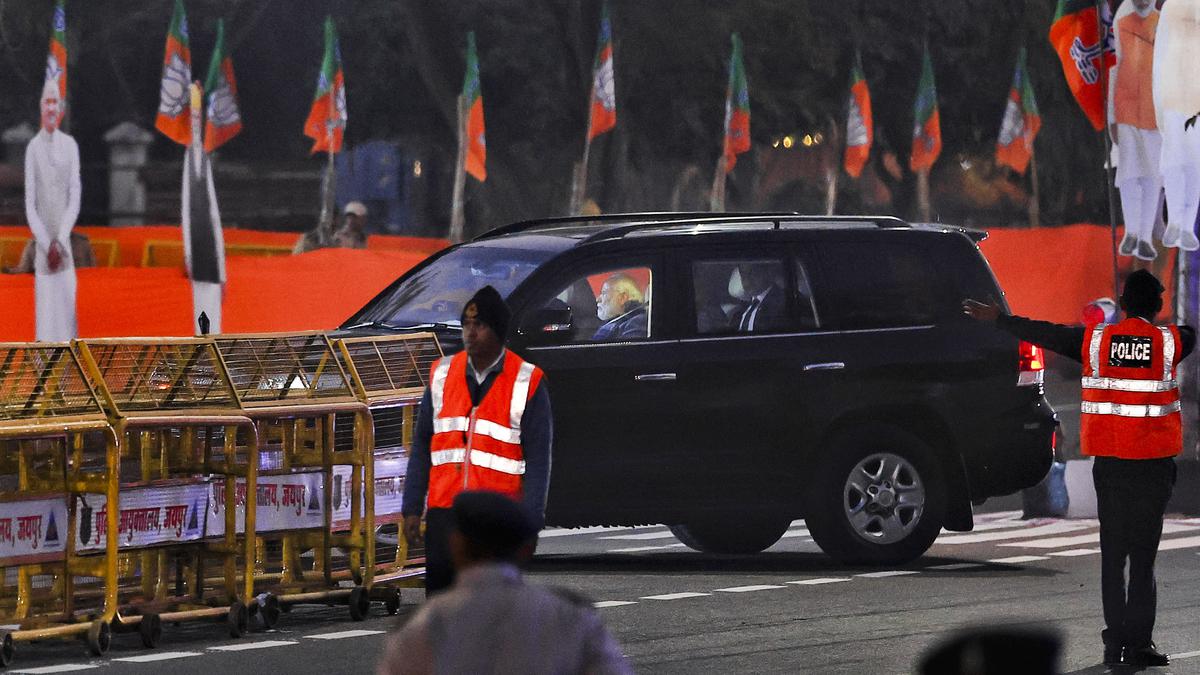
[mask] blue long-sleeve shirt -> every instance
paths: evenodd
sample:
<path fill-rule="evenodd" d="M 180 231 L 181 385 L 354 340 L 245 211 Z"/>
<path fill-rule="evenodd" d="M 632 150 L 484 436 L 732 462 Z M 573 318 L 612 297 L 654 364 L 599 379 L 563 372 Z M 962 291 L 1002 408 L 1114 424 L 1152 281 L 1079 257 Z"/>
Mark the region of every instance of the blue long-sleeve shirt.
<path fill-rule="evenodd" d="M 543 522 L 551 468 L 551 450 L 553 434 L 553 423 L 546 377 L 542 377 L 524 412 L 521 425 L 521 443 L 526 470 L 522 478 L 523 503 L 539 520 Z M 402 506 L 402 515 L 423 515 L 425 508 L 431 464 L 430 446 L 433 433 L 433 415 L 430 389 L 426 387 L 418 410 L 406 475 Z M 466 381 L 473 402 L 477 404 L 489 391 L 501 368 L 494 368 L 481 384 L 476 383 L 468 369 Z"/>

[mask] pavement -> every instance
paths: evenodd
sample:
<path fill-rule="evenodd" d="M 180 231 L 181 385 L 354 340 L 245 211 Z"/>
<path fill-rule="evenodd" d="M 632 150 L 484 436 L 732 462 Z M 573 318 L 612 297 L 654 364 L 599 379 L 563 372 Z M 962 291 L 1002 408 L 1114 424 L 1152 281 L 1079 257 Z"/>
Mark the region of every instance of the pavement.
<path fill-rule="evenodd" d="M 737 672 L 909 673 L 925 652 L 959 630 L 980 625 L 1018 626 L 1052 631 L 1063 637 L 1062 673 L 1106 673 L 1101 663 L 1098 524 L 1093 520 L 1021 519 L 1019 511 L 999 511 L 980 515 L 973 533 L 943 533 L 925 557 L 897 568 L 840 567 L 818 551 L 802 521 L 796 521 L 778 544 L 761 555 L 723 556 L 696 553 L 678 543 L 664 526 L 546 531 L 528 575 L 536 582 L 570 588 L 591 598 L 639 673 Z M 128 672 L 185 674 L 222 672 L 360 673 L 374 670 L 387 632 L 419 605 L 423 591 L 407 590 L 399 617 L 388 617 L 378 605 L 367 620 L 353 623 L 344 607 L 298 607 L 283 616 L 276 628 L 231 640 L 220 623 L 190 623 L 164 627 L 164 640 L 157 650 L 144 650 L 135 635 L 117 635 L 106 658 L 86 658 L 80 642 L 55 642 L 19 646 L 11 673 Z M 1172 666 L 1149 672 L 1200 674 L 1200 518 L 1168 517 L 1157 566 L 1159 585 L 1157 644 L 1175 656 Z"/>

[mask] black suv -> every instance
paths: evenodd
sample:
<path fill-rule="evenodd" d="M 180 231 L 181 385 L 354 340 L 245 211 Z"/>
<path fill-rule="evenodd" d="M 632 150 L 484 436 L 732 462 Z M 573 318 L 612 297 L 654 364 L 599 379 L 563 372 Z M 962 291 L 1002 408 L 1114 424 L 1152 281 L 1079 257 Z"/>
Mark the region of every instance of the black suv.
<path fill-rule="evenodd" d="M 350 332 L 434 330 L 448 352 L 460 350 L 459 319 L 464 302 L 485 283 L 497 288 L 513 310 L 508 346 L 547 373 L 554 415 L 555 439 L 547 522 L 559 526 L 665 524 L 689 547 L 712 552 L 756 552 L 773 545 L 795 518 L 804 518 L 819 547 L 844 563 L 898 563 L 923 555 L 943 527 L 961 531 L 973 528 L 972 504 L 1036 484 L 1050 468 L 1055 416 L 1043 396 L 1041 352 L 961 313 L 962 298 L 1003 298 L 977 242 L 986 234 L 940 225 L 912 225 L 893 218 L 808 217 L 791 214 L 638 214 L 530 222 L 504 227 L 435 255 L 409 271 L 345 323 Z"/>

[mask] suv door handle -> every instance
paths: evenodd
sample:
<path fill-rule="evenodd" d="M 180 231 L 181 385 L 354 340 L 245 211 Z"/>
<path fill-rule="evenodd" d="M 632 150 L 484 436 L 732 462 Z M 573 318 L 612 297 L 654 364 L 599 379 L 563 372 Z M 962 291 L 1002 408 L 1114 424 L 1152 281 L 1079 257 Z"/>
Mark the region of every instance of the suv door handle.
<path fill-rule="evenodd" d="M 826 362 L 824 363 L 820 363 L 808 364 L 803 367 L 803 371 L 834 370 L 840 370 L 845 368 L 845 362 Z"/>
<path fill-rule="evenodd" d="M 650 373 L 648 374 L 639 374 L 634 377 L 635 381 L 675 381 L 677 377 L 676 373 Z"/>

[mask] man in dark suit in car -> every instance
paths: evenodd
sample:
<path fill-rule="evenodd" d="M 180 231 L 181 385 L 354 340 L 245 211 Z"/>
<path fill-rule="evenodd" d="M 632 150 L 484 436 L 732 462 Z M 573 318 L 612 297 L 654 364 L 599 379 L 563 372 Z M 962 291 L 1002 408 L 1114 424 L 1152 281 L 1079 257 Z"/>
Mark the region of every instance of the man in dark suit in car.
<path fill-rule="evenodd" d="M 625 273 L 612 274 L 604 283 L 598 301 L 597 314 L 600 319 L 606 321 L 597 330 L 593 337 L 596 341 L 624 338 L 648 337 L 648 310 L 642 291 L 634 280 Z"/>
<path fill-rule="evenodd" d="M 775 283 L 772 264 L 763 262 L 746 262 L 738 265 L 738 271 L 746 300 L 740 311 L 735 311 L 732 317 L 733 325 L 737 332 L 762 332 L 777 329 L 785 323 L 786 315 L 786 300 L 784 290 Z"/>

